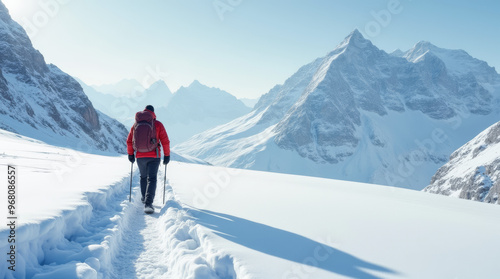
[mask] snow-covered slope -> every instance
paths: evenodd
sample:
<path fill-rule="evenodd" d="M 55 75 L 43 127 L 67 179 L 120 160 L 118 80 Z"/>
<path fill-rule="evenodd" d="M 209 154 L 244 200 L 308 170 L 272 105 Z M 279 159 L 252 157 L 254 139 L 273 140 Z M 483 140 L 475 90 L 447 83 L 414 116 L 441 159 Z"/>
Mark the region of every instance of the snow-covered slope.
<path fill-rule="evenodd" d="M 500 75 L 485 62 L 477 60 L 463 51 L 442 49 L 422 41 L 405 53 L 391 55 L 379 49 L 355 30 L 329 54 L 302 67 L 282 85 L 277 85 L 261 98 L 252 112 L 227 124 L 197 135 L 176 148 L 182 153 L 186 153 L 218 165 L 288 173 L 300 174 L 422 189 L 428 182 L 433 173 L 445 162 L 453 150 L 464 144 L 467 140 L 498 120 L 500 109 Z"/>
<path fill-rule="evenodd" d="M 3 148 L 0 153 L 0 179 L 7 182 L 7 165 L 16 167 L 17 179 L 15 212 L 17 217 L 15 230 L 16 242 L 16 272 L 10 272 L 7 268 L 7 258 L 3 257 L 0 263 L 0 278 L 110 278 L 114 271 L 112 263 L 119 256 L 123 256 L 119 250 L 131 249 L 123 239 L 129 228 L 139 232 L 141 227 L 135 223 L 135 215 L 139 213 L 142 218 L 138 197 L 139 174 L 134 164 L 134 204 L 129 204 L 130 163 L 125 156 L 101 156 L 49 145 L 40 141 L 0 129 L 0 144 Z M 172 160 L 176 162 L 204 163 L 198 160 L 172 153 Z M 7 226 L 0 226 L 0 237 L 6 241 L 10 232 Z M 6 256 L 10 243 L 3 240 L 0 244 L 0 253 Z M 7 205 L 0 212 L 1 218 L 7 221 Z M 7 191 L 1 191 L 0 196 L 3 205 L 7 200 Z M 159 190 L 156 201 L 161 201 L 162 195 Z"/>
<path fill-rule="evenodd" d="M 489 203 L 500 204 L 499 198 L 500 192 L 500 122 L 497 122 L 460 148 L 451 155 L 450 161 L 438 170 L 431 180 L 431 184 L 424 189 L 424 191 Z"/>
<path fill-rule="evenodd" d="M 0 145 L 9 147 L 0 154 L 0 181 L 7 181 L 7 164 L 16 165 L 18 172 L 16 247 L 16 272 L 10 272 L 5 256 L 0 262 L 0 278 L 181 278 L 185 279 L 254 278 L 496 278 L 500 228 L 500 207 L 416 191 L 335 180 L 173 162 L 167 166 L 166 204 L 162 204 L 163 178 L 157 189 L 154 215 L 144 215 L 140 198 L 138 172 L 134 169 L 132 203 L 128 203 L 130 166 L 126 156 L 108 157 L 88 154 L 49 145 L 0 130 Z M 3 225 L 0 229 L 0 238 L 6 240 L 11 231 Z M 8 241 L 1 241 L 0 254 L 7 255 Z M 0 191 L 0 200 L 7 200 L 7 191 Z M 1 210 L 1 218 L 6 221 L 7 207 Z M 165 169 L 161 166 L 159 175 L 162 179 Z"/>
<path fill-rule="evenodd" d="M 125 147 L 123 139 L 126 135 L 126 128 L 116 121 L 95 110 L 92 104 L 84 93 L 80 85 L 71 77 L 55 66 L 46 64 L 42 55 L 34 49 L 26 33 L 19 24 L 13 21 L 4 5 L 0 2 L 0 128 L 42 140 L 49 143 L 87 151 L 125 152 Z"/>
<path fill-rule="evenodd" d="M 194 82 L 187 87 L 182 87 L 174 94 L 169 103 L 165 108 L 158 108 L 155 111 L 159 120 L 163 122 L 171 139 L 173 145 L 180 143 L 192 136 L 203 131 L 228 122 L 249 112 L 251 110 L 234 96 L 227 92 L 217 88 L 213 88 L 206 86 L 195 80 Z"/>

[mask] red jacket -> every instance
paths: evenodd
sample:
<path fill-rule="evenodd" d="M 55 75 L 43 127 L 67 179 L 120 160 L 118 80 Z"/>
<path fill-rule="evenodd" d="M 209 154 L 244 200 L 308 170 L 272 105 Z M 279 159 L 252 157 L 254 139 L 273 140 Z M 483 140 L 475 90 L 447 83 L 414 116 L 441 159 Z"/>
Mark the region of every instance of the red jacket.
<path fill-rule="evenodd" d="M 163 151 L 165 156 L 170 156 L 170 142 L 166 131 L 163 124 L 160 121 L 156 120 L 156 116 L 154 112 L 147 110 L 152 113 L 155 120 L 156 137 L 159 141 L 158 150 L 154 150 L 149 152 L 137 152 L 135 156 L 138 158 L 160 158 L 161 153 L 160 150 L 160 146 L 163 146 Z M 129 155 L 133 155 L 135 150 L 133 148 L 133 138 L 134 128 L 133 125 L 127 139 L 127 152 Z"/>

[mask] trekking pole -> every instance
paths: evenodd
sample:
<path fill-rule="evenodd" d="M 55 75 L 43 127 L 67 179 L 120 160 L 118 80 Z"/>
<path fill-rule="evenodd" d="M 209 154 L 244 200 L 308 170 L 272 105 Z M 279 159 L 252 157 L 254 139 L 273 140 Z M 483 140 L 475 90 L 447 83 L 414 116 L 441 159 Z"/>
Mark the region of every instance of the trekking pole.
<path fill-rule="evenodd" d="M 163 200 L 163 204 L 165 204 L 165 193 L 166 189 L 165 191 L 166 185 L 166 177 L 167 165 L 165 165 L 164 180 L 164 187 Z"/>
<path fill-rule="evenodd" d="M 132 183 L 133 167 L 133 163 L 131 163 L 131 167 L 130 182 L 130 191 L 129 198 L 129 202 L 131 202 L 132 187 Z"/>

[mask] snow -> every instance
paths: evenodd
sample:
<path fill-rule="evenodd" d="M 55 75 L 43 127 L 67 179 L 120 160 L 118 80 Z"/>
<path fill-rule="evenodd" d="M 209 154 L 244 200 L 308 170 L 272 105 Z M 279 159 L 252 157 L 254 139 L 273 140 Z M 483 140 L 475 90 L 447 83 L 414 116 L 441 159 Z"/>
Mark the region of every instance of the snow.
<path fill-rule="evenodd" d="M 446 121 L 436 121 L 417 111 L 407 111 L 403 113 L 390 111 L 384 116 L 369 112 L 363 112 L 361 120 L 363 124 L 356 134 L 361 139 L 359 145 L 343 164 L 319 164 L 311 160 L 306 160 L 294 151 L 279 148 L 272 138 L 276 135 L 275 125 L 268 126 L 258 123 L 265 111 L 255 112 L 191 138 L 187 143 L 176 147 L 177 152 L 192 151 L 192 155 L 202 157 L 212 164 L 222 166 L 232 166 L 257 170 L 331 178 L 361 182 L 368 181 L 383 185 L 394 185 L 419 190 L 429 183 L 431 177 L 446 161 L 451 153 L 459 146 L 471 138 L 470 134 L 477 134 L 484 128 L 476 125 L 482 121 L 493 123 L 498 114 L 493 114 L 487 117 L 474 115 L 458 116 Z M 377 134 L 380 144 L 374 146 L 370 137 Z M 343 152 L 341 148 L 336 148 L 335 152 Z M 394 166 L 389 169 L 382 166 Z"/>
<path fill-rule="evenodd" d="M 187 87 L 181 87 L 173 94 L 163 80 L 159 80 L 146 89 L 136 85 L 136 80 L 126 80 L 114 85 L 96 86 L 92 87 L 87 85 L 82 81 L 78 80 L 84 91 L 95 107 L 104 113 L 116 119 L 128 127 L 133 126 L 135 113 L 143 109 L 148 105 L 153 105 L 157 119 L 163 123 L 169 135 L 172 146 L 182 142 L 196 134 L 230 121 L 252 110 L 240 100 L 229 93 L 220 89 L 206 86 L 195 80 Z M 101 93 L 97 89 L 106 90 Z M 257 100 L 249 100 L 255 103 Z"/>
<path fill-rule="evenodd" d="M 167 106 L 155 110 L 158 119 L 164 123 L 165 127 L 169 133 L 172 147 L 188 139 L 192 136 L 206 130 L 228 122 L 249 112 L 250 110 L 244 103 L 229 93 L 218 88 L 205 86 L 195 79 L 188 87 L 181 87 L 175 93 Z"/>
<path fill-rule="evenodd" d="M 445 63 L 448 71 L 457 76 L 469 74 L 470 72 L 482 73 L 487 75 L 496 73 L 495 69 L 487 65 L 487 63 L 472 57 L 468 53 L 463 50 L 451 50 L 440 48 L 426 41 L 422 41 L 418 43 L 411 49 L 406 52 L 403 57 L 411 62 L 416 63 L 427 54 L 431 53 L 435 55 Z"/>
<path fill-rule="evenodd" d="M 200 175 L 187 177 L 182 174 L 181 166 L 176 165 L 169 179 L 178 197 L 184 204 L 193 206 L 190 212 L 200 224 L 205 224 L 219 237 L 215 242 L 219 251 L 226 251 L 238 259 L 245 259 L 247 270 L 253 277 L 272 278 L 329 278 L 334 277 L 373 278 L 377 276 L 384 278 L 459 278 L 490 277 L 496 272 L 492 266 L 489 270 L 469 270 L 470 266 L 489 266 L 482 260 L 495 254 L 496 235 L 500 227 L 497 223 L 499 209 L 489 206 L 476 207 L 468 201 L 459 203 L 455 200 L 407 190 L 342 181 L 260 172 L 200 166 L 189 166 Z M 485 259 L 493 264 L 494 259 Z M 474 272 L 486 272 L 479 275 Z"/>
<path fill-rule="evenodd" d="M 85 93 L 91 101 L 95 108 L 116 119 L 129 128 L 135 121 L 134 117 L 136 112 L 142 110 L 148 105 L 152 105 L 157 109 L 167 106 L 173 94 L 163 80 L 159 80 L 146 89 L 141 86 L 136 80 L 127 80 L 114 84 L 93 87 L 85 84 L 84 82 L 76 78 L 76 79 L 82 87 Z M 95 88 L 103 89 L 105 93 L 99 91 Z"/>
<path fill-rule="evenodd" d="M 121 138 L 126 135 L 127 130 L 115 120 L 108 117 L 96 111 L 76 81 L 54 65 L 45 63 L 44 57 L 33 47 L 28 36 L 21 26 L 11 19 L 5 6 L 0 3 L 0 36 L 2 40 L 0 44 L 0 59 L 1 63 L 0 80 L 0 99 L 0 128 L 35 138 L 56 145 L 69 147 L 80 150 L 97 150 L 103 153 L 118 153 L 123 152 L 124 148 L 123 144 L 116 144 L 117 138 Z"/>
<path fill-rule="evenodd" d="M 5 278 L 388 278 L 494 278 L 497 274 L 496 263 L 500 229 L 500 207 L 392 187 L 302 176 L 234 169 L 173 161 L 167 168 L 166 205 L 162 205 L 164 166 L 160 168 L 154 215 L 144 215 L 138 188 L 138 172 L 134 170 L 132 202 L 128 203 L 130 165 L 125 156 L 110 157 L 88 154 L 53 146 L 2 130 L 0 134 L 0 145 L 7 147 L 0 154 L 0 180 L 6 180 L 6 164 L 15 164 L 19 170 L 17 272 L 6 270 L 6 261 L 1 260 L 0 277 Z M 6 241 L 0 243 L 0 253 L 5 255 Z M 1 227 L 0 237 L 6 240 L 7 230 Z M 5 201 L 7 195 L 2 190 L 0 198 Z M 1 216 L 6 220 L 5 208 Z"/>
<path fill-rule="evenodd" d="M 196 135 L 175 147 L 178 152 L 200 158 L 219 166 L 313 176 L 402 187 L 421 190 L 428 184 L 436 170 L 446 162 L 452 152 L 483 130 L 498 120 L 500 115 L 500 75 L 485 62 L 472 57 L 464 51 L 441 49 L 427 42 L 420 42 L 408 52 L 390 55 L 379 49 L 355 30 L 329 54 L 302 67 L 281 85 L 277 85 L 261 97 L 253 111 L 232 121 Z"/>
<path fill-rule="evenodd" d="M 433 176 L 433 182 L 423 190 L 428 192 L 443 194 L 455 197 L 459 197 L 492 203 L 498 203 L 498 186 L 495 187 L 500 179 L 500 172 L 498 166 L 500 155 L 500 123 L 496 123 L 483 131 L 452 154 L 449 162 L 447 163 Z"/>

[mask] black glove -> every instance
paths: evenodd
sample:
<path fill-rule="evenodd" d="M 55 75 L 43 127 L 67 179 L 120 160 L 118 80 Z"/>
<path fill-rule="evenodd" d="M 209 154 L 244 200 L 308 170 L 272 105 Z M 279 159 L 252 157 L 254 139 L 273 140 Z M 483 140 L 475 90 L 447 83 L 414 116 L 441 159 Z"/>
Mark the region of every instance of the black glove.
<path fill-rule="evenodd" d="M 135 161 L 135 157 L 133 153 L 132 155 L 128 155 L 128 158 L 131 163 L 134 163 Z"/>
<path fill-rule="evenodd" d="M 164 159 L 163 164 L 166 165 L 168 164 L 170 160 L 170 156 L 164 156 Z"/>

